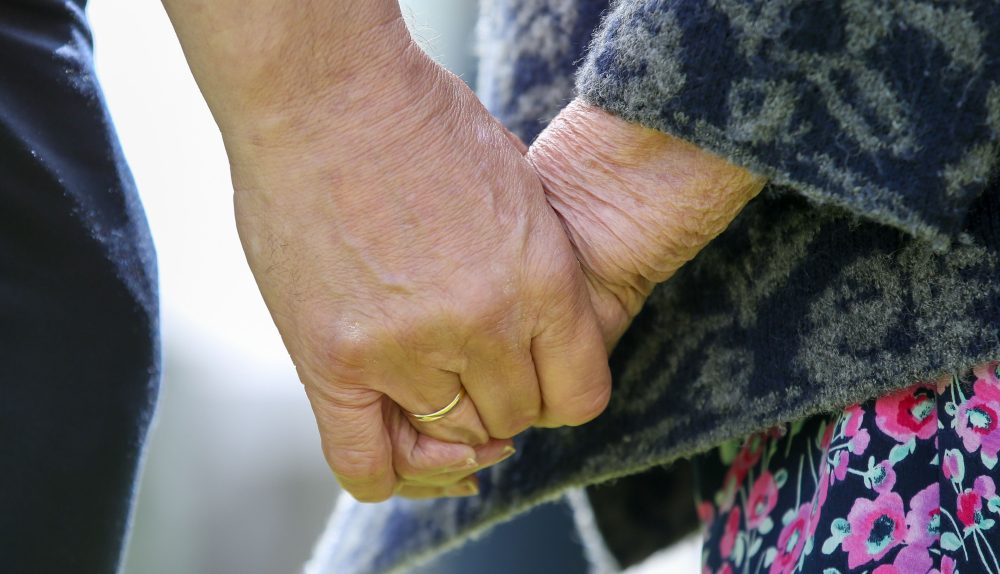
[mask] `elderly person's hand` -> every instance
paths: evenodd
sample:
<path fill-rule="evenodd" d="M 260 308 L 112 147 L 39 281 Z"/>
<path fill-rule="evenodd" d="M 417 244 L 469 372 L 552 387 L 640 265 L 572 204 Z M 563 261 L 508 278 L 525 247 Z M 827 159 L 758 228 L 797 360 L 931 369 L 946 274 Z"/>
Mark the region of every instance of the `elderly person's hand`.
<path fill-rule="evenodd" d="M 527 156 L 543 179 L 549 204 L 558 212 L 586 275 L 593 304 L 600 321 L 608 350 L 613 348 L 656 284 L 665 281 L 727 227 L 747 202 L 761 190 L 766 179 L 666 133 L 629 123 L 577 98 L 560 113 L 533 144 Z"/>
<path fill-rule="evenodd" d="M 238 227 L 250 266 L 301 378 L 318 421 L 326 458 L 343 487 L 361 501 L 380 501 L 396 493 L 415 497 L 472 494 L 477 486 L 469 473 L 509 455 L 509 438 L 530 426 L 581 425 L 603 411 L 611 391 L 607 355 L 582 273 L 557 216 L 546 203 L 541 183 L 515 142 L 461 81 L 431 61 L 411 41 L 394 2 L 317 4 L 304 3 L 168 0 L 167 5 L 196 76 L 222 131 L 231 162 Z M 462 388 L 467 394 L 443 420 L 420 423 L 407 413 L 431 413 L 449 404 Z"/>

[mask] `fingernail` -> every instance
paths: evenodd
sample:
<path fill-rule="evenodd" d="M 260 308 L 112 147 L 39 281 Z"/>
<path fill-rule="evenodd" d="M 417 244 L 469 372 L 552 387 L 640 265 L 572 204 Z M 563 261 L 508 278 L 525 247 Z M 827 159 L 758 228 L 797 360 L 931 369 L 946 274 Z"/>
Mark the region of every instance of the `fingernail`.
<path fill-rule="evenodd" d="M 467 470 L 475 468 L 479 466 L 478 462 L 475 458 L 469 457 L 463 461 L 449 468 L 449 471 L 454 471 Z"/>
<path fill-rule="evenodd" d="M 479 494 L 479 487 L 474 481 L 466 481 L 448 488 L 445 492 L 447 496 L 473 496 Z"/>
<path fill-rule="evenodd" d="M 516 453 L 516 449 L 511 446 L 505 446 L 502 452 L 501 456 L 498 460 L 498 462 L 505 460 L 509 458 Z"/>

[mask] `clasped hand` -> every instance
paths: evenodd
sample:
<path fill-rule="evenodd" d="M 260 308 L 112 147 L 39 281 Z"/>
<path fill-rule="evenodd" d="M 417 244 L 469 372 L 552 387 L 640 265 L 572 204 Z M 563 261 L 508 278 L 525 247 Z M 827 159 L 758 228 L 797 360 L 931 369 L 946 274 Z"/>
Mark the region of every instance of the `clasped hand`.
<path fill-rule="evenodd" d="M 316 416 L 327 461 L 343 487 L 360 501 L 381 501 L 397 493 L 411 498 L 476 494 L 475 472 L 512 454 L 511 438 L 527 428 L 585 424 L 603 411 L 612 392 L 607 355 L 656 282 L 663 281 L 721 230 L 761 185 L 759 178 L 661 133 L 634 126 L 578 101 L 567 108 L 529 152 L 490 115 L 462 82 L 430 61 L 410 43 L 402 43 L 394 57 L 353 74 L 321 97 L 304 97 L 252 126 L 222 126 L 232 165 L 237 223 L 250 267 L 298 371 Z M 467 394 L 447 416 L 434 422 L 418 422 L 409 413 L 431 413 L 450 403 L 461 388 Z M 723 185 L 732 193 L 705 193 Z"/>

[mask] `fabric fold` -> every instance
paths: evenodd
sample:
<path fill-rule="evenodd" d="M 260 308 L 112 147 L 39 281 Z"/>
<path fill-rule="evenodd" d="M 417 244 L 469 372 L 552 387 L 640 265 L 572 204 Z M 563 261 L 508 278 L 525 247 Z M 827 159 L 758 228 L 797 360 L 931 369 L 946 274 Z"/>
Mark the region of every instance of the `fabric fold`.
<path fill-rule="evenodd" d="M 973 201 L 981 194 L 1000 159 L 1000 4 L 989 0 L 965 1 L 946 6 L 923 1 L 801 0 L 766 1 L 706 0 L 625 0 L 617 3 L 603 21 L 576 80 L 583 98 L 619 116 L 674 135 L 760 173 L 815 202 L 843 207 L 862 217 L 897 228 L 944 249 L 954 240 Z"/>

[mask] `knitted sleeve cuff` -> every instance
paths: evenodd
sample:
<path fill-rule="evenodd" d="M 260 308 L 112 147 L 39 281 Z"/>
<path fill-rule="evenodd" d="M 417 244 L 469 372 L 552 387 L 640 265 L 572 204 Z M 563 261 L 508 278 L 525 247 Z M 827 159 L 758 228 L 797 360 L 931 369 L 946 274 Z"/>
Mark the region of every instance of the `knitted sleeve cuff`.
<path fill-rule="evenodd" d="M 899 228 L 944 249 L 961 229 L 969 205 L 980 195 L 1000 161 L 1000 4 L 994 0 L 967 1 L 946 6 L 928 1 L 793 0 L 789 2 L 720 0 L 619 0 L 607 15 L 577 76 L 577 91 L 586 100 L 624 118 L 680 137 L 772 179 L 818 202 L 842 206 L 863 217 Z"/>

